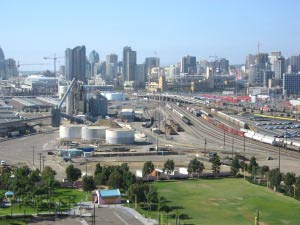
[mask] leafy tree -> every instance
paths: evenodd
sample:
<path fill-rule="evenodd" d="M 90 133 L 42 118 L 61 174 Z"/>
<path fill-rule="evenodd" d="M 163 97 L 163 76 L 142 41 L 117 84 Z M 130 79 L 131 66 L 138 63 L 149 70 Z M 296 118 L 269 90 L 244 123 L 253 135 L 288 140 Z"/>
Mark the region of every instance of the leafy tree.
<path fill-rule="evenodd" d="M 95 175 L 102 173 L 102 168 L 99 162 L 98 164 L 97 162 L 96 167 L 94 174 Z"/>
<path fill-rule="evenodd" d="M 203 171 L 205 169 L 204 164 L 200 162 L 200 161 L 195 158 L 191 160 L 190 161 L 188 165 L 188 170 L 189 174 L 196 173 L 198 174 L 198 178 L 199 176 Z"/>
<path fill-rule="evenodd" d="M 120 167 L 121 170 L 125 172 L 129 172 L 129 167 L 127 163 L 122 163 Z"/>
<path fill-rule="evenodd" d="M 268 173 L 269 183 L 270 181 L 270 186 L 274 188 L 276 191 L 280 185 L 280 184 L 282 180 L 282 175 L 279 170 L 278 168 L 276 169 L 270 170 Z"/>
<path fill-rule="evenodd" d="M 235 156 L 232 161 L 231 166 L 231 171 L 234 176 L 236 176 L 239 171 L 240 167 L 239 160 L 237 156 Z"/>
<path fill-rule="evenodd" d="M 297 178 L 296 176 L 295 186 L 295 190 L 296 198 L 298 198 L 299 200 L 300 194 L 300 176 L 298 176 Z"/>
<path fill-rule="evenodd" d="M 36 170 L 31 171 L 29 175 L 29 179 L 33 182 L 35 183 L 36 182 L 42 181 L 41 180 L 40 172 L 37 168 Z"/>
<path fill-rule="evenodd" d="M 293 185 L 295 184 L 296 180 L 295 174 L 293 173 L 288 172 L 288 173 L 283 176 L 285 177 L 283 177 L 286 189 L 286 194 L 292 196 L 293 194 Z"/>
<path fill-rule="evenodd" d="M 116 170 L 114 170 L 109 176 L 108 183 L 107 181 L 108 186 L 112 187 L 113 188 L 120 188 L 122 184 L 122 174 L 120 173 Z"/>
<path fill-rule="evenodd" d="M 150 187 L 148 183 L 142 183 L 138 182 L 131 185 L 128 190 L 128 194 L 129 200 L 131 200 L 133 202 L 138 202 L 136 203 L 145 202 L 146 200 L 145 192 L 146 194 L 149 191 Z"/>
<path fill-rule="evenodd" d="M 256 161 L 256 159 L 253 155 L 250 160 L 250 161 L 249 165 L 247 169 L 248 169 L 248 172 L 252 174 L 253 170 L 254 167 L 255 169 L 259 166 L 258 165 Z"/>
<path fill-rule="evenodd" d="M 168 159 L 164 164 L 164 168 L 163 169 L 167 174 L 168 179 L 170 178 L 170 174 L 174 171 L 175 167 L 175 164 L 173 160 Z"/>
<path fill-rule="evenodd" d="M 84 176 L 83 179 L 83 190 L 87 192 L 88 191 L 92 191 L 96 188 L 94 180 L 92 176 Z"/>
<path fill-rule="evenodd" d="M 70 164 L 72 165 L 70 165 L 66 168 L 66 172 L 67 178 L 68 180 L 73 182 L 78 180 L 81 176 L 82 174 L 80 169 L 79 168 L 75 168 L 74 165 Z"/>
<path fill-rule="evenodd" d="M 261 167 L 260 170 L 261 175 L 265 176 L 269 171 L 269 167 L 265 165 Z"/>
<path fill-rule="evenodd" d="M 54 180 L 56 175 L 56 171 L 51 168 L 50 166 L 46 166 L 43 171 L 41 175 L 42 175 L 42 179 L 49 179 Z"/>
<path fill-rule="evenodd" d="M 129 171 L 125 172 L 124 172 L 122 176 L 122 187 L 123 189 L 128 190 L 129 187 L 136 182 L 136 176 L 132 173 Z"/>
<path fill-rule="evenodd" d="M 256 163 L 256 159 L 253 155 L 250 160 L 249 166 L 247 168 L 249 173 L 251 173 L 251 175 L 255 180 L 255 177 L 257 173 L 259 167 L 257 161 Z"/>
<path fill-rule="evenodd" d="M 153 172 L 155 168 L 153 163 L 151 162 L 153 161 L 148 161 L 144 163 L 143 169 L 142 174 L 143 172 L 143 177 L 145 177 L 146 175 L 148 181 L 149 174 Z"/>
<path fill-rule="evenodd" d="M 220 168 L 221 164 L 220 159 L 218 155 L 215 155 L 212 159 L 211 161 L 212 165 L 212 170 L 215 176 L 220 172 Z"/>

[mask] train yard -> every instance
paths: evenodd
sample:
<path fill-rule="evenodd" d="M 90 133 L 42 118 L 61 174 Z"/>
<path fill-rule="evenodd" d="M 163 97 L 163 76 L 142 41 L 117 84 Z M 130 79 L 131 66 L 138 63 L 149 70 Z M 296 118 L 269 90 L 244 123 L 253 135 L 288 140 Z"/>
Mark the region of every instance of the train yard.
<path fill-rule="evenodd" d="M 248 160 L 251 156 L 255 156 L 261 165 L 267 165 L 275 169 L 279 164 L 278 160 L 280 152 L 282 171 L 287 172 L 291 171 L 300 174 L 300 167 L 299 163 L 300 157 L 299 149 L 291 147 L 299 141 L 296 136 L 290 136 L 284 135 L 293 132 L 298 132 L 298 121 L 281 121 L 277 119 L 261 119 L 265 121 L 259 121 L 253 120 L 253 116 L 249 115 L 237 114 L 233 115 L 225 111 L 213 110 L 205 105 L 198 103 L 190 104 L 181 102 L 169 101 L 162 101 L 139 99 L 123 102 L 121 107 L 134 108 L 132 109 L 142 111 L 143 120 L 129 121 L 119 121 L 121 124 L 128 125 L 135 134 L 143 134 L 138 136 L 143 136 L 143 141 L 136 139 L 131 145 L 125 144 L 120 146 L 129 150 L 125 153 L 120 152 L 106 151 L 107 145 L 98 146 L 97 150 L 93 156 L 88 158 L 89 164 L 88 169 L 95 162 L 99 161 L 105 164 L 123 162 L 127 162 L 133 165 L 137 169 L 141 167 L 144 161 L 153 160 L 159 165 L 169 158 L 174 159 L 176 165 L 185 166 L 188 164 L 189 160 L 196 156 L 204 160 L 208 161 L 209 152 L 217 152 L 224 161 L 225 157 L 230 159 L 234 154 L 244 155 Z M 59 133 L 55 132 L 50 135 L 41 134 L 46 137 L 49 136 L 49 140 L 45 139 L 45 142 L 40 143 L 38 134 L 29 138 L 20 138 L 15 141 L 8 141 L 3 144 L 2 148 L 9 149 L 14 149 L 15 144 L 19 142 L 27 146 L 26 142 L 30 141 L 29 148 L 25 151 L 21 151 L 12 158 L 11 151 L 2 151 L 0 158 L 6 160 L 11 163 L 26 159 L 27 164 L 33 164 L 32 153 L 33 146 L 37 155 L 39 149 L 45 156 L 45 165 L 53 165 L 58 162 L 62 170 L 69 163 L 52 158 L 58 156 L 46 156 L 48 151 L 54 151 L 58 149 L 59 141 Z M 74 158 L 73 162 L 83 169 L 85 158 Z M 167 153 L 155 154 L 155 151 L 160 151 L 165 149 L 172 151 L 172 154 Z M 266 126 L 274 126 L 274 129 L 266 129 Z M 80 129 L 87 130 L 84 126 Z M 35 144 L 30 140 L 35 139 Z M 83 134 L 82 139 L 86 139 Z"/>

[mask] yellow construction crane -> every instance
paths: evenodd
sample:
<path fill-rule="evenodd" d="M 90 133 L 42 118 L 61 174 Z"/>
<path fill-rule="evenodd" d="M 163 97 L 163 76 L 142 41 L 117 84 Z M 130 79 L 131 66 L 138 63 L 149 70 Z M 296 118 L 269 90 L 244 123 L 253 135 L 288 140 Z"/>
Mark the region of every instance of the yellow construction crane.
<path fill-rule="evenodd" d="M 54 75 L 56 78 L 56 63 L 57 59 L 63 58 L 65 57 L 56 57 L 56 55 L 55 53 L 53 57 L 44 57 L 45 60 L 53 60 L 54 71 Z"/>

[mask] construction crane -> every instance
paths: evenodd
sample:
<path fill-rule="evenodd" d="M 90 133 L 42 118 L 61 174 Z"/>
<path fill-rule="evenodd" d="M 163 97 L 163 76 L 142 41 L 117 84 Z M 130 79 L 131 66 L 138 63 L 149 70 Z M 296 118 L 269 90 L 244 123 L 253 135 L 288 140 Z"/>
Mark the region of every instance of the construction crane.
<path fill-rule="evenodd" d="M 76 80 L 74 77 L 70 84 L 65 93 L 58 104 L 53 108 L 51 112 L 52 116 L 52 126 L 54 127 L 58 127 L 60 126 L 61 118 L 61 109 L 63 104 L 65 100 L 69 94 L 73 87 L 76 82 Z"/>
<path fill-rule="evenodd" d="M 18 60 L 16 67 L 17 65 L 17 73 L 19 77 L 19 68 L 22 66 L 35 66 L 44 65 L 48 65 L 50 64 L 40 63 L 32 63 L 28 64 L 22 63 L 20 64 Z"/>
<path fill-rule="evenodd" d="M 57 59 L 63 58 L 65 57 L 56 57 L 56 55 L 55 53 L 53 57 L 44 57 L 45 60 L 53 60 L 54 71 L 54 75 L 56 78 L 56 63 Z"/>

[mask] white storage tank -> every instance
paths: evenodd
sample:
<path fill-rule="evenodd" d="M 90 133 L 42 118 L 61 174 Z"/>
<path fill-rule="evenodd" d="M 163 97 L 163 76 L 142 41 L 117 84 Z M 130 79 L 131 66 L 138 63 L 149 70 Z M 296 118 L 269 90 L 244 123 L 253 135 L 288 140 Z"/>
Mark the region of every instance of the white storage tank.
<path fill-rule="evenodd" d="M 105 140 L 105 136 L 107 127 L 101 126 L 85 126 L 83 127 L 82 128 L 82 132 L 81 136 L 82 140 L 90 141 L 95 140 Z"/>
<path fill-rule="evenodd" d="M 109 144 L 130 144 L 134 143 L 134 132 L 130 130 L 124 129 L 107 129 L 106 132 L 106 143 Z"/>
<path fill-rule="evenodd" d="M 61 125 L 60 128 L 60 138 L 63 139 L 81 139 L 81 132 L 83 125 L 76 125 L 70 124 L 68 125 Z"/>

